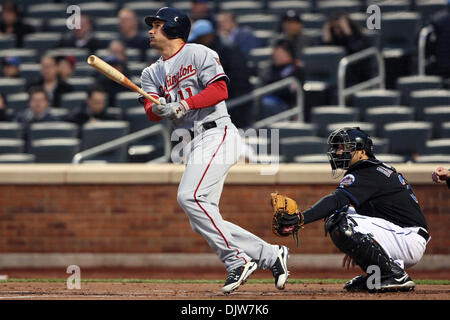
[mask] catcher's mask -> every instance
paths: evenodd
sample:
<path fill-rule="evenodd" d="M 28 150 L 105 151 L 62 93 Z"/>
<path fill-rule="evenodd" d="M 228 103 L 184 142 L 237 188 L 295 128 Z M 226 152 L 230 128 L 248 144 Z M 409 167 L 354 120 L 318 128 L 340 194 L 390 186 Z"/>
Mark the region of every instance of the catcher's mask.
<path fill-rule="evenodd" d="M 336 174 L 338 169 L 346 170 L 349 168 L 352 157 L 352 151 L 365 150 L 369 158 L 374 158 L 373 149 L 373 143 L 368 134 L 363 131 L 358 127 L 346 127 L 334 131 L 329 135 L 327 143 L 328 143 L 328 151 L 327 153 L 332 170 L 333 178 L 340 175 Z"/>

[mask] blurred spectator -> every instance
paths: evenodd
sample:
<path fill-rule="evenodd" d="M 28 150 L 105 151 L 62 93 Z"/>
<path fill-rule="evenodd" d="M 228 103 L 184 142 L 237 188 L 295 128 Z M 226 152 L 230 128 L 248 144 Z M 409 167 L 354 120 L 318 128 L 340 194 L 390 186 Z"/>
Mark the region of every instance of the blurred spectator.
<path fill-rule="evenodd" d="M 269 70 L 263 74 L 263 79 L 264 84 L 269 84 L 291 76 L 295 77 L 301 81 L 303 80 L 303 75 L 302 70 L 294 56 L 295 51 L 290 41 L 286 39 L 280 39 L 274 44 L 271 60 L 271 65 Z M 263 97 L 262 100 L 261 110 L 263 118 L 279 113 L 295 106 L 296 98 L 296 92 L 289 88 L 285 88 Z"/>
<path fill-rule="evenodd" d="M 250 50 L 262 46 L 261 42 L 253 33 L 252 29 L 248 27 L 240 27 L 237 22 L 234 14 L 230 12 L 224 12 L 217 15 L 218 34 L 220 35 L 221 39 L 225 44 L 238 46 L 237 47 L 244 53 L 248 56 Z"/>
<path fill-rule="evenodd" d="M 114 107 L 118 107 L 116 104 L 116 96 L 118 92 L 128 91 L 128 89 L 112 80 L 102 74 L 99 74 L 96 82 L 105 89 L 108 94 L 108 106 Z M 110 55 L 103 60 L 108 63 L 128 77 L 129 76 L 128 71 L 125 64 L 119 58 L 114 55 Z"/>
<path fill-rule="evenodd" d="M 215 29 L 216 26 L 216 19 L 215 17 L 212 9 L 210 9 L 208 0 L 191 0 L 191 18 L 194 22 L 198 20 L 204 19 L 209 20 L 212 24 Z"/>
<path fill-rule="evenodd" d="M 19 68 L 21 63 L 19 58 L 14 56 L 9 56 L 11 57 L 5 57 L 2 62 L 3 70 L 3 76 L 7 78 L 16 78 L 20 77 L 20 72 Z"/>
<path fill-rule="evenodd" d="M 64 34 L 63 38 L 59 42 L 56 47 L 68 47 L 85 48 L 89 50 L 91 54 L 94 54 L 96 50 L 106 48 L 108 42 L 95 38 L 93 31 L 94 31 L 93 24 L 90 18 L 86 15 L 81 14 L 80 19 L 80 28 L 75 28 L 72 32 Z"/>
<path fill-rule="evenodd" d="M 28 88 L 35 86 L 41 86 L 45 91 L 47 93 L 50 104 L 53 107 L 60 107 L 61 103 L 61 99 L 63 94 L 71 92 L 73 90 L 72 86 L 60 78 L 58 71 L 58 66 L 56 62 L 56 57 L 48 55 L 41 58 L 41 78 L 37 82 L 29 84 Z"/>
<path fill-rule="evenodd" d="M 13 118 L 12 114 L 9 109 L 7 105 L 7 101 L 5 95 L 2 93 L 0 93 L 0 121 L 9 121 L 13 120 Z"/>
<path fill-rule="evenodd" d="M 293 10 L 289 10 L 282 16 L 281 33 L 274 42 L 276 42 L 281 39 L 287 39 L 293 47 L 294 53 L 294 57 L 299 61 L 301 61 L 301 55 L 304 48 L 310 46 L 315 45 L 312 40 L 303 34 L 303 22 L 299 14 Z"/>
<path fill-rule="evenodd" d="M 107 99 L 107 94 L 104 88 L 98 85 L 94 85 L 88 89 L 87 93 L 87 97 L 85 103 L 82 107 L 76 109 L 70 114 L 66 120 L 72 122 L 76 123 L 80 126 L 88 122 L 103 120 L 120 120 L 115 117 L 107 113 L 107 107 L 106 103 Z"/>
<path fill-rule="evenodd" d="M 0 19 L 0 35 L 7 34 L 11 34 L 15 35 L 16 39 L 15 47 L 22 47 L 23 39 L 26 34 L 34 32 L 34 28 L 31 26 L 24 23 L 21 18 L 21 14 L 16 3 L 11 0 L 6 0 L 2 2 L 2 7 Z"/>
<path fill-rule="evenodd" d="M 23 111 L 17 116 L 15 120 L 20 123 L 23 127 L 25 141 L 27 138 L 29 129 L 31 124 L 39 122 L 58 121 L 58 118 L 51 114 L 50 110 L 48 94 L 43 87 L 32 87 L 29 91 L 29 98 L 28 103 L 29 105 L 27 109 Z"/>
<path fill-rule="evenodd" d="M 323 27 L 323 31 L 322 40 L 324 45 L 340 46 L 345 48 L 347 56 L 348 55 L 355 53 L 369 47 L 363 34 L 361 26 L 350 18 L 347 13 L 337 12 L 332 14 Z M 369 60 L 364 59 L 359 62 L 353 64 L 349 66 L 346 79 L 347 84 L 355 84 L 361 82 L 370 78 Z"/>
<path fill-rule="evenodd" d="M 144 34 L 139 32 L 139 26 L 137 18 L 135 12 L 126 8 L 122 8 L 118 14 L 119 26 L 120 40 L 125 44 L 127 48 L 136 48 L 141 50 L 141 60 L 145 62 L 145 52 L 149 47 L 149 38 Z"/>
<path fill-rule="evenodd" d="M 115 40 L 111 41 L 108 47 L 110 55 L 117 57 L 121 62 L 124 66 L 127 62 L 127 58 L 126 51 L 127 48 L 123 42 L 119 40 Z"/>
<path fill-rule="evenodd" d="M 73 75 L 75 71 L 76 61 L 75 57 L 68 55 L 70 56 L 60 56 L 56 57 L 57 65 L 58 69 L 58 73 L 61 79 L 65 81 Z"/>
<path fill-rule="evenodd" d="M 432 50 L 436 60 L 434 64 L 431 68 L 430 73 L 438 75 L 450 80 L 450 12 L 450 0 L 448 2 L 446 10 L 439 11 L 431 17 L 431 24 L 434 28 L 434 32 L 436 36 Z"/>
<path fill-rule="evenodd" d="M 433 182 L 438 183 L 442 183 L 440 182 L 446 181 L 448 187 L 450 190 L 450 170 L 447 169 L 443 167 L 437 167 L 432 174 L 432 178 Z"/>
<path fill-rule="evenodd" d="M 188 41 L 204 45 L 215 51 L 219 55 L 220 61 L 229 79 L 228 86 L 229 99 L 237 97 L 250 92 L 253 89 L 249 81 L 251 73 L 247 65 L 247 61 L 240 51 L 237 47 L 224 44 L 216 34 L 212 24 L 209 20 L 198 20 L 193 24 Z M 243 105 L 229 110 L 230 116 L 237 127 L 241 128 L 248 125 L 251 117 L 251 113 L 249 109 L 252 105 Z"/>

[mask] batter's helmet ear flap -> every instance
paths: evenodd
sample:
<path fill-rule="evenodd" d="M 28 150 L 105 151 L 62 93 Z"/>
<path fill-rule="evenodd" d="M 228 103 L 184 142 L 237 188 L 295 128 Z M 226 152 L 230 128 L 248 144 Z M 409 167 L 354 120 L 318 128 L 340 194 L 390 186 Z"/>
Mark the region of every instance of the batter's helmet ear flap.
<path fill-rule="evenodd" d="M 164 33 L 165 33 L 169 39 L 180 38 L 187 42 L 191 27 L 191 22 L 188 16 L 183 12 L 175 8 L 167 7 L 160 8 L 155 15 L 145 17 L 144 21 L 148 26 L 152 27 L 152 23 L 156 20 L 160 20 L 165 22 L 163 28 Z"/>

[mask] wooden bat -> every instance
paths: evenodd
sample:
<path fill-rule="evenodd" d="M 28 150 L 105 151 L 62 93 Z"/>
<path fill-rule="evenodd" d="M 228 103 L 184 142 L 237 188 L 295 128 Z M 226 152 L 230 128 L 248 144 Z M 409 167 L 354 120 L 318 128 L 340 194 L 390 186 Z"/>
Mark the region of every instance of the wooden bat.
<path fill-rule="evenodd" d="M 156 99 L 146 92 L 144 91 L 134 83 L 128 79 L 125 75 L 98 57 L 94 55 L 90 55 L 87 60 L 87 62 L 90 66 L 94 68 L 112 80 L 140 94 L 146 98 L 159 105 L 161 104 L 159 100 Z"/>

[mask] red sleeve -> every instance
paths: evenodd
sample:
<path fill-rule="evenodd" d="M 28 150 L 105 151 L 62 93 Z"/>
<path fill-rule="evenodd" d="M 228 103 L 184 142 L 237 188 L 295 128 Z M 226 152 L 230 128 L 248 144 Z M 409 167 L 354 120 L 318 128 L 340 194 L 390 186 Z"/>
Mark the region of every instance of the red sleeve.
<path fill-rule="evenodd" d="M 212 83 L 207 86 L 203 91 L 198 94 L 191 97 L 185 100 L 188 104 L 190 109 L 199 109 L 209 107 L 214 105 L 228 98 L 228 92 L 226 83 L 223 79 Z"/>
<path fill-rule="evenodd" d="M 147 116 L 150 121 L 157 122 L 161 120 L 162 118 L 152 112 L 152 108 L 153 102 L 150 100 L 145 98 L 144 101 L 144 106 Z M 152 96 L 157 99 L 160 97 L 151 95 Z"/>

